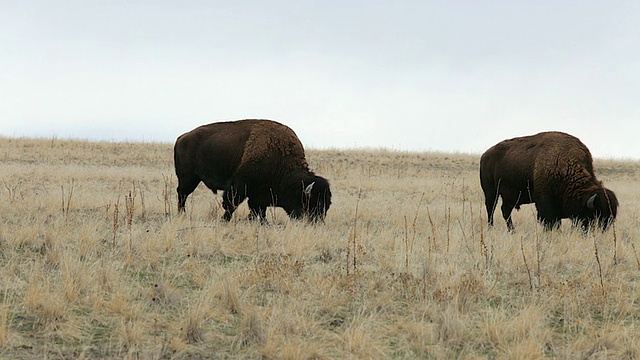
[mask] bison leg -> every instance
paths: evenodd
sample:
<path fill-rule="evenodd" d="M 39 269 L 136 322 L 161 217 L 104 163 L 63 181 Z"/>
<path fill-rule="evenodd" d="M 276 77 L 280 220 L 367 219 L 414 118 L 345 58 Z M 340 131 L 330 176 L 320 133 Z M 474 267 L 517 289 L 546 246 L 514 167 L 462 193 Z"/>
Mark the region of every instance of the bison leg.
<path fill-rule="evenodd" d="M 488 219 L 488 224 L 491 228 L 492 227 L 494 223 L 494 213 L 496 206 L 497 202 L 496 195 L 486 194 L 485 195 L 485 203 Z"/>
<path fill-rule="evenodd" d="M 511 216 L 512 210 L 516 206 L 505 201 L 504 196 L 501 208 L 502 214 L 505 221 L 508 229 L 509 231 L 513 231 L 514 227 Z"/>
<path fill-rule="evenodd" d="M 552 203 L 546 198 L 541 198 L 536 201 L 537 217 L 538 221 L 542 224 L 545 230 L 551 230 L 559 228 L 561 224 L 561 218 L 556 210 L 555 210 L 559 205 Z"/>
<path fill-rule="evenodd" d="M 223 218 L 224 220 L 229 221 L 231 220 L 233 213 L 241 202 L 246 198 L 246 192 L 243 187 L 237 187 L 231 186 L 223 192 L 223 201 L 222 205 L 225 211 Z"/>
<path fill-rule="evenodd" d="M 538 220 L 543 224 L 544 229 L 548 231 L 551 230 L 560 228 L 561 222 L 560 218 L 554 217 L 550 217 L 552 218 L 538 216 Z"/>
<path fill-rule="evenodd" d="M 252 220 L 256 219 L 260 219 L 261 222 L 266 222 L 266 205 L 258 204 L 250 198 L 248 202 L 248 205 L 250 209 L 249 219 Z"/>
<path fill-rule="evenodd" d="M 178 212 L 185 212 L 185 206 L 187 198 L 196 188 L 200 182 L 200 180 L 198 177 L 190 176 L 178 176 L 178 185 L 177 189 L 178 201 Z"/>
<path fill-rule="evenodd" d="M 538 211 L 538 221 L 543 224 L 544 229 L 548 231 L 551 230 L 560 228 L 561 222 L 561 221 L 560 217 L 548 214 L 540 213 L 540 211 Z"/>
<path fill-rule="evenodd" d="M 497 183 L 498 184 L 494 183 L 493 177 L 488 177 L 485 175 L 483 175 L 483 171 L 481 168 L 480 173 L 481 187 L 483 191 L 485 198 L 485 205 L 487 213 L 487 219 L 489 227 L 492 227 L 494 223 L 494 213 L 497 206 L 501 181 L 503 179 L 498 179 Z"/>

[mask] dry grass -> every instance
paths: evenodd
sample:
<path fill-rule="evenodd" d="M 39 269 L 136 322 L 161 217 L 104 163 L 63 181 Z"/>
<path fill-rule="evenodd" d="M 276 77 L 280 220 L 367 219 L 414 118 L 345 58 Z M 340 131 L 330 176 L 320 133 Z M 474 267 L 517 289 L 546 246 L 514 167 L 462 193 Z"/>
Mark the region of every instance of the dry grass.
<path fill-rule="evenodd" d="M 640 290 L 637 285 L 640 277 L 640 187 L 640 162 L 597 160 L 597 173 L 622 201 L 615 232 L 582 234 L 565 223 L 560 231 L 544 233 L 536 222 L 533 206 L 525 206 L 513 215 L 517 233 L 509 234 L 499 216 L 494 229 L 487 229 L 477 171 L 479 156 L 462 154 L 406 153 L 387 151 L 308 151 L 311 167 L 331 181 L 334 200 L 325 225 L 291 222 L 281 210 L 269 210 L 270 226 L 244 220 L 249 212 L 243 204 L 230 223 L 221 222 L 220 200 L 202 186 L 190 197 L 186 215 L 177 216 L 171 145 L 0 138 L 0 358 L 272 358 L 276 359 L 365 358 L 640 358 Z"/>

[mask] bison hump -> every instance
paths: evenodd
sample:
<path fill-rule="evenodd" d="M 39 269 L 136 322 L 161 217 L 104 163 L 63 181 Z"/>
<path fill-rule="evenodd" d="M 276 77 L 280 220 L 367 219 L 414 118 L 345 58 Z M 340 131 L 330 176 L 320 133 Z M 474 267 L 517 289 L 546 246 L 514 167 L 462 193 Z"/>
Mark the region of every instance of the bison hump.
<path fill-rule="evenodd" d="M 269 122 L 260 125 L 264 126 L 255 126 L 246 142 L 242 162 L 244 164 L 253 163 L 257 163 L 265 161 L 274 162 L 270 165 L 277 166 L 279 162 L 297 162 L 298 166 L 304 165 L 306 167 L 304 148 L 294 132 L 286 126 L 278 123 Z"/>

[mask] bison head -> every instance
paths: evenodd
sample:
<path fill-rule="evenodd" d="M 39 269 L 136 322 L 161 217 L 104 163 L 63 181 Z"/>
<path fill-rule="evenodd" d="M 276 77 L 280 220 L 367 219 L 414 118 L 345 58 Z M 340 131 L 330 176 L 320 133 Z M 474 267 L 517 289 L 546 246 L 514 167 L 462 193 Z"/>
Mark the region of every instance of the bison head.
<path fill-rule="evenodd" d="M 298 218 L 305 217 L 314 222 L 323 221 L 331 204 L 331 193 L 328 181 L 320 176 L 313 175 L 307 179 L 303 180 L 301 186 L 300 191 L 301 205 L 299 209 L 294 209 L 289 215 L 293 218 Z"/>
<path fill-rule="evenodd" d="M 331 204 L 331 193 L 328 181 L 320 176 L 315 176 L 310 183 L 308 180 L 304 190 L 304 207 L 310 220 L 314 222 L 319 221 L 323 221 Z"/>
<path fill-rule="evenodd" d="M 579 217 L 582 227 L 585 231 L 597 223 L 602 229 L 603 231 L 607 229 L 610 224 L 615 220 L 617 214 L 618 202 L 614 192 L 603 187 L 593 193 L 586 195 L 583 201 L 583 210 Z"/>

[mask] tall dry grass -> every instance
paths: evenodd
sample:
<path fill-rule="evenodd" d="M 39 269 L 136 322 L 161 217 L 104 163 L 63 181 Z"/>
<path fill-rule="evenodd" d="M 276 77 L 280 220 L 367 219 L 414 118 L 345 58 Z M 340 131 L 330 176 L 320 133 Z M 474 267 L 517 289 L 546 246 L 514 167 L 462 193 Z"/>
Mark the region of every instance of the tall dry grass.
<path fill-rule="evenodd" d="M 479 156 L 459 154 L 324 150 L 308 152 L 309 162 L 316 172 L 330 179 L 334 200 L 325 224 L 313 225 L 289 220 L 282 210 L 269 210 L 269 226 L 245 220 L 249 210 L 243 204 L 230 223 L 221 222 L 221 201 L 202 186 L 189 198 L 186 215 L 176 215 L 171 145 L 0 138 L 0 358 L 263 358 L 286 359 L 315 358 L 629 358 L 640 358 L 640 289 L 639 171 L 640 163 L 632 161 L 596 161 L 597 175 L 619 196 L 621 207 L 614 231 L 583 234 L 565 222 L 560 231 L 544 232 L 535 221 L 535 208 L 526 206 L 514 214 L 515 233 L 510 234 L 498 215 L 495 228 L 488 230 L 477 173 Z"/>

